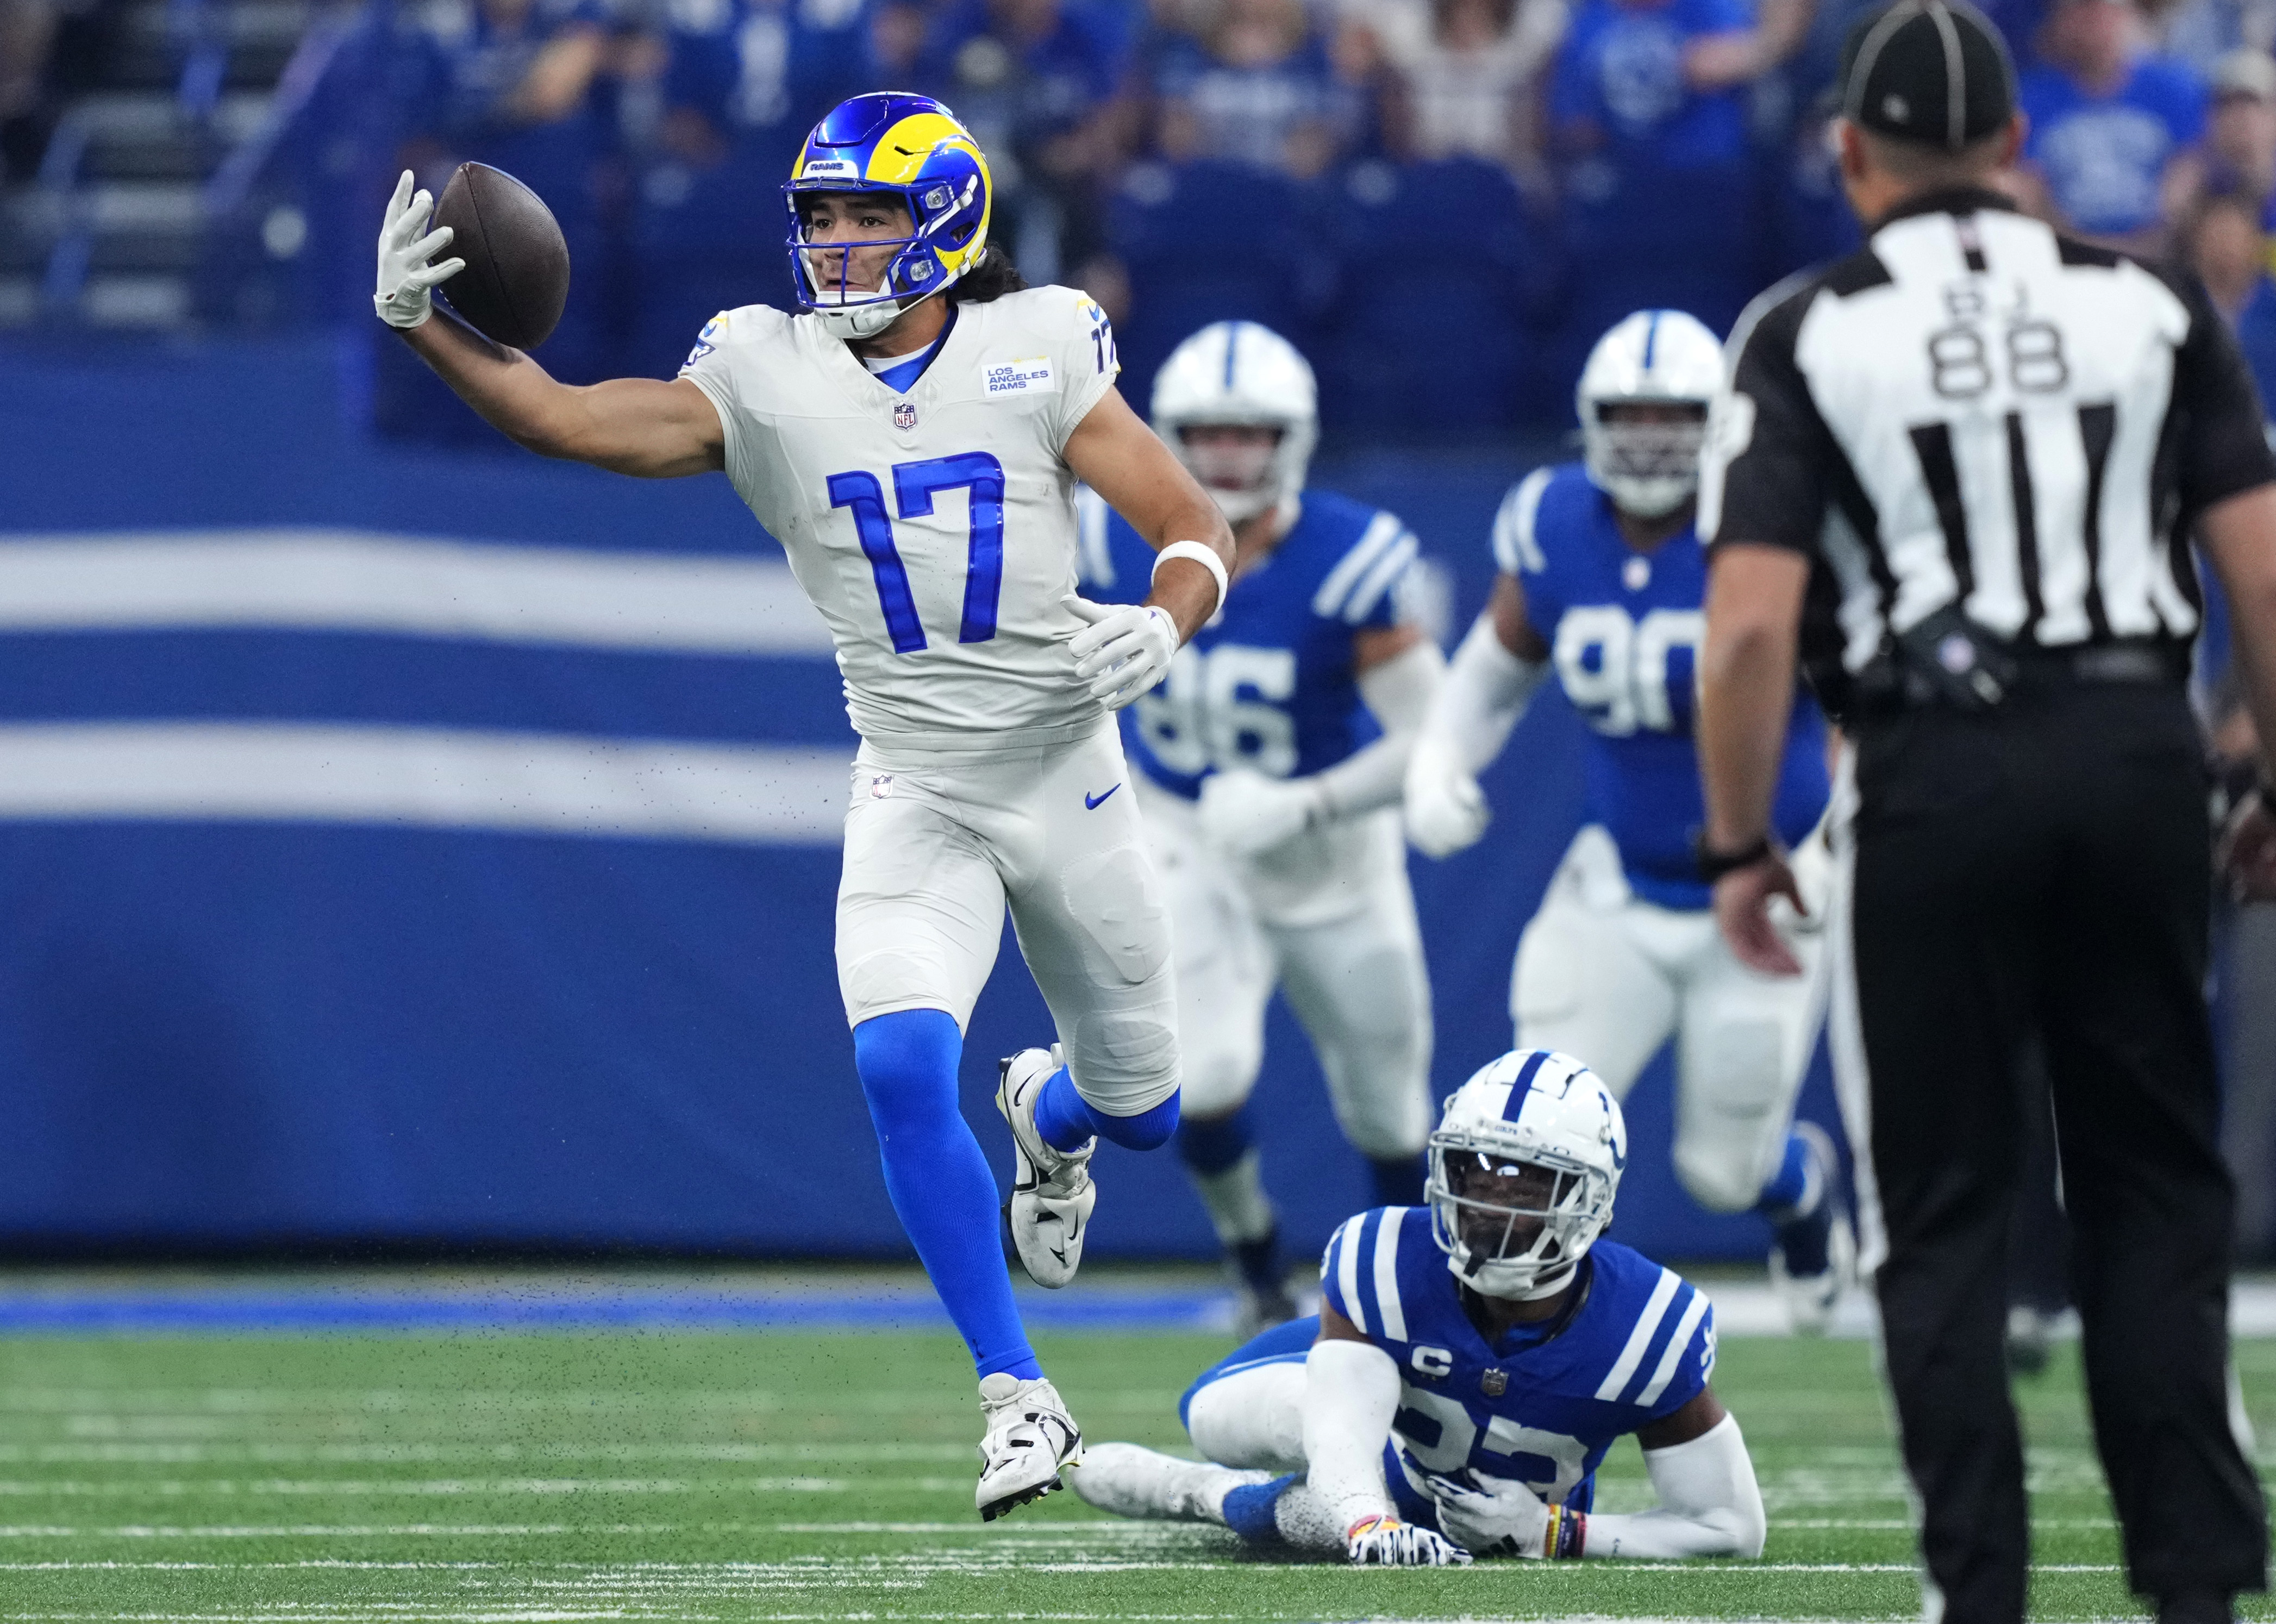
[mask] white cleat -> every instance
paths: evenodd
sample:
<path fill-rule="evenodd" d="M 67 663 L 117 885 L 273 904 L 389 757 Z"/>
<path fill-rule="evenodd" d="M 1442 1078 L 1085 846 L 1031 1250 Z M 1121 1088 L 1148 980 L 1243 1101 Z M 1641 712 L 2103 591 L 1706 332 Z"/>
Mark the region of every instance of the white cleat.
<path fill-rule="evenodd" d="M 1785 1307 L 1791 1327 L 1799 1335 L 1821 1335 L 1826 1332 L 1841 1294 L 1855 1282 L 1857 1248 L 1855 1231 L 1840 1184 L 1840 1160 L 1830 1136 L 1814 1123 L 1798 1120 L 1792 1130 L 1810 1143 L 1815 1176 L 1824 1181 L 1817 1194 L 1831 1218 L 1826 1241 L 1828 1265 L 1823 1271 L 1802 1277 L 1789 1273 L 1782 1248 L 1774 1247 L 1769 1257 L 1769 1277 L 1774 1291 Z"/>
<path fill-rule="evenodd" d="M 1015 1150 L 1014 1182 L 1007 1210 L 1013 1242 L 1026 1271 L 1037 1285 L 1051 1288 L 1066 1286 L 1077 1272 L 1096 1193 L 1086 1166 L 1096 1146 L 1095 1137 L 1074 1151 L 1061 1151 L 1045 1143 L 1035 1126 L 1036 1105 L 1044 1085 L 1062 1065 L 1059 1048 L 1024 1050 L 1000 1063 L 997 1106 L 1012 1128 Z"/>
<path fill-rule="evenodd" d="M 1104 1443 L 1087 1451 L 1081 1466 L 1071 1474 L 1072 1485 L 1081 1499 L 1098 1509 L 1127 1518 L 1223 1523 L 1223 1498 L 1231 1488 L 1271 1482 L 1276 1475 L 1265 1470 L 1238 1470 L 1212 1463 L 1189 1461 L 1128 1443 Z"/>
<path fill-rule="evenodd" d="M 979 1389 L 986 1430 L 979 1446 L 982 1466 L 975 1502 L 983 1522 L 992 1521 L 1028 1502 L 1061 1488 L 1060 1468 L 1082 1460 L 1081 1435 L 1049 1379 L 1025 1380 L 1000 1371 L 982 1379 Z"/>

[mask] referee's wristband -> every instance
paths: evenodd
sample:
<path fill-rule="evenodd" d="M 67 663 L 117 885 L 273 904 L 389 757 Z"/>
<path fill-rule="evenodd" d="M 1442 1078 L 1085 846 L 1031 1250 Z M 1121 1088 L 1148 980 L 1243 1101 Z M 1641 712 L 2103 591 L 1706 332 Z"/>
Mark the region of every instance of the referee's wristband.
<path fill-rule="evenodd" d="M 1172 543 L 1158 550 L 1151 573 L 1157 576 L 1161 565 L 1172 558 L 1184 558 L 1202 565 L 1210 574 L 1217 587 L 1217 600 L 1209 614 L 1212 617 L 1222 607 L 1229 588 L 1229 579 L 1225 565 L 1214 549 L 1196 541 L 1186 540 Z"/>
<path fill-rule="evenodd" d="M 1774 847 L 1770 834 L 1764 833 L 1741 849 L 1729 853 L 1718 852 L 1711 846 L 1705 830 L 1702 828 L 1694 833 L 1692 843 L 1694 860 L 1702 882 L 1712 885 L 1727 875 L 1755 865 L 1773 854 Z"/>

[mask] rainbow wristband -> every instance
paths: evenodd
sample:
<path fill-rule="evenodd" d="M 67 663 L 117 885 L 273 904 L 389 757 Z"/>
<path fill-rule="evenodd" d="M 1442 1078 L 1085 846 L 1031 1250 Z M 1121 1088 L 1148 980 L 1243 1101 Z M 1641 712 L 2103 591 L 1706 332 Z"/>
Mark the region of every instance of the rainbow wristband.
<path fill-rule="evenodd" d="M 1549 1518 L 1544 1535 L 1543 1556 L 1550 1559 L 1577 1559 L 1582 1557 L 1585 1543 L 1586 1514 L 1559 1506 L 1549 1507 Z"/>

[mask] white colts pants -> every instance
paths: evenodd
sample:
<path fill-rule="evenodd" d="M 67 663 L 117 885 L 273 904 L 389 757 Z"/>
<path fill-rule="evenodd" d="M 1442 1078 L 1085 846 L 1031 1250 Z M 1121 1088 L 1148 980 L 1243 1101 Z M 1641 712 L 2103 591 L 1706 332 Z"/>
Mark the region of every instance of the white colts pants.
<path fill-rule="evenodd" d="M 1023 955 L 1051 1012 L 1074 1085 L 1084 1099 L 1113 1115 L 1139 1115 L 1177 1092 L 1180 1080 L 1169 924 L 1114 723 L 1076 742 L 992 751 L 918 754 L 864 742 L 854 763 L 837 918 L 838 970 L 849 1024 L 913 1007 L 943 1009 L 964 1027 L 997 959 L 1007 903 Z"/>
<path fill-rule="evenodd" d="M 1222 1466 L 1286 1472 L 1304 1470 L 1303 1407 L 1308 1378 L 1305 1355 L 1294 1355 L 1233 1369 L 1195 1393 L 1185 1415 L 1189 1438 L 1204 1457 Z"/>
<path fill-rule="evenodd" d="M 1391 809 L 1332 823 L 1248 861 L 1231 859 L 1202 839 L 1195 804 L 1140 779 L 1141 804 L 1167 901 L 1176 963 L 1185 1116 L 1205 1120 L 1230 1114 L 1248 1097 L 1262 1065 L 1265 1012 L 1276 984 L 1282 987 L 1317 1053 L 1339 1126 L 1353 1146 L 1369 1157 L 1393 1158 L 1418 1153 L 1427 1139 L 1431 1113 L 1428 1079 L 1432 1038 L 1428 980 L 1397 814 Z"/>
<path fill-rule="evenodd" d="M 1517 1046 L 1556 1049 L 1585 1061 L 1620 1098 L 1671 1035 L 1677 1044 L 1676 1172 L 1691 1196 L 1709 1210 L 1731 1213 L 1752 1208 L 1780 1162 L 1794 1102 L 1816 1043 L 1825 998 L 1825 907 L 1828 888 L 1824 840 L 1815 832 L 1793 858 L 1811 917 L 1796 922 L 1784 903 L 1774 906 L 1783 935 L 1804 968 L 1799 978 L 1764 977 L 1740 963 L 1723 941 L 1711 911 L 1674 912 L 1636 899 L 1629 892 L 1610 836 L 1593 824 L 1578 834 L 1519 945 L 1511 990 Z"/>

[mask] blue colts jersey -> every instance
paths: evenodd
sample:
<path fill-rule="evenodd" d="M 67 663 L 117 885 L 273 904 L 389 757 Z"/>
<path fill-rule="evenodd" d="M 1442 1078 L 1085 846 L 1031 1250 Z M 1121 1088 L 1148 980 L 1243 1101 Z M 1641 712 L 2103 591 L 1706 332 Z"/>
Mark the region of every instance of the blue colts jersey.
<path fill-rule="evenodd" d="M 1276 778 L 1306 776 L 1332 766 L 1381 735 L 1360 695 L 1353 671 L 1354 634 L 1398 623 L 1406 583 L 1417 552 L 1417 541 L 1395 517 L 1330 491 L 1306 491 L 1300 518 L 1264 561 L 1233 582 L 1223 609 L 1177 656 L 1165 681 L 1123 712 L 1124 743 L 1129 757 L 1155 783 L 1190 800 L 1210 770 L 1240 766 Z M 1142 603 L 1149 592 L 1155 551 L 1118 515 L 1087 490 L 1079 505 L 1085 594 L 1100 602 Z"/>
<path fill-rule="evenodd" d="M 1523 586 L 1529 621 L 1551 646 L 1557 679 L 1593 732 L 1586 760 L 1586 816 L 1612 836 L 1633 892 L 1649 903 L 1673 909 L 1698 910 L 1711 906 L 1712 891 L 1697 877 L 1691 840 L 1705 816 L 1694 735 L 1696 660 L 1704 631 L 1705 553 L 1690 527 L 1647 553 L 1635 551 L 1622 538 L 1609 499 L 1588 478 L 1582 463 L 1538 469 L 1511 490 L 1494 523 L 1493 547 L 1497 565 Z M 1829 796 L 1824 719 L 1811 696 L 1797 691 L 1772 810 L 1774 827 L 1788 846 L 1802 841 L 1819 819 Z"/>
<path fill-rule="evenodd" d="M 1613 1441 L 1679 1409 L 1706 1386 L 1715 1358 L 1715 1324 L 1709 1298 L 1677 1275 L 1619 1243 L 1599 1241 L 1584 1259 L 1573 1307 L 1553 1320 L 1514 1329 L 1491 1347 L 1464 1312 L 1458 1284 L 1432 1234 L 1428 1208 L 1382 1208 L 1347 1219 L 1331 1240 L 1323 1262 L 1322 1297 L 1398 1363 L 1404 1384 L 1386 1472 L 1403 1517 L 1419 1520 L 1430 1504 L 1420 1484 L 1422 1473 L 1472 1472 L 1524 1482 L 1550 1503 L 1590 1508 L 1594 1473 Z"/>

